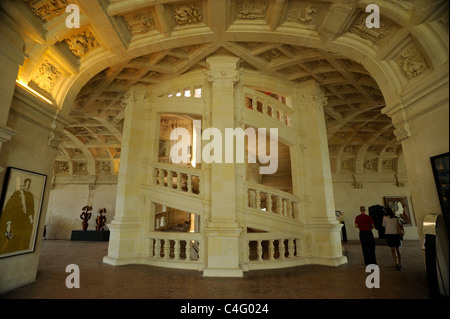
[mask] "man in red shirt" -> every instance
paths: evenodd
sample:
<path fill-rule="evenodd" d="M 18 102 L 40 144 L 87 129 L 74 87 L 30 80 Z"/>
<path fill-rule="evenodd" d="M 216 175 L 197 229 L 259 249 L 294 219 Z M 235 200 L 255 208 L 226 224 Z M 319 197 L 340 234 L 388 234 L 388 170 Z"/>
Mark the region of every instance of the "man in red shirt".
<path fill-rule="evenodd" d="M 359 236 L 362 248 L 364 259 L 365 265 L 373 264 L 377 264 L 376 260 L 375 251 L 375 242 L 372 230 L 374 227 L 374 222 L 371 216 L 365 214 L 366 210 L 364 206 L 360 206 L 360 210 L 361 214 L 355 217 L 355 227 L 359 229 Z"/>

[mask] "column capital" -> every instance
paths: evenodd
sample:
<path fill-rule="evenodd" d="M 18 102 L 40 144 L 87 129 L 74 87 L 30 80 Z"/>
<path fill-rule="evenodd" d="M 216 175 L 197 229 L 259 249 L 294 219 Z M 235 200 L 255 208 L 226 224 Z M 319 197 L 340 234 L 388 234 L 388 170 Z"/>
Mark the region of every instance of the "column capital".
<path fill-rule="evenodd" d="M 138 84 L 139 85 L 132 86 L 124 95 L 122 99 L 121 104 L 123 107 L 134 106 L 143 106 L 147 104 L 149 95 L 148 92 L 148 87 L 144 85 Z"/>
<path fill-rule="evenodd" d="M 327 103 L 327 98 L 324 93 L 323 90 L 316 81 L 309 81 L 306 85 L 302 85 L 298 87 L 297 92 L 298 104 L 301 111 L 306 112 L 304 111 L 317 110 L 323 113 L 323 108 Z"/>
<path fill-rule="evenodd" d="M 218 55 L 216 56 L 212 56 L 206 59 L 207 64 L 208 62 L 209 69 L 205 72 L 209 81 L 212 82 L 214 88 L 217 89 L 223 88 L 228 89 L 232 89 L 235 83 L 239 81 L 242 70 L 239 69 L 239 63 L 240 59 L 238 57 L 225 55 Z"/>

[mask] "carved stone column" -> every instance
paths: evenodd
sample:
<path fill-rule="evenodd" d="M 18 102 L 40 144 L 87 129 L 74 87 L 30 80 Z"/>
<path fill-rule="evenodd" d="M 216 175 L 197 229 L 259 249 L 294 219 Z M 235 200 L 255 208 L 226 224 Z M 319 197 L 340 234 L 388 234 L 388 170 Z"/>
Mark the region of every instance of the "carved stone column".
<path fill-rule="evenodd" d="M 127 93 L 122 102 L 125 107 L 125 116 L 122 141 L 122 146 L 117 191 L 115 216 L 112 222 L 108 226 L 111 231 L 108 252 L 108 256 L 104 257 L 104 262 L 115 265 L 133 263 L 141 254 L 142 242 L 144 241 L 143 234 L 144 224 L 143 226 L 142 191 L 140 185 L 140 179 L 142 171 L 141 161 L 146 149 L 147 135 L 148 125 L 147 121 L 149 112 L 151 112 L 147 95 L 147 87 L 143 86 L 134 86 Z"/>
<path fill-rule="evenodd" d="M 327 101 L 322 90 L 317 82 L 310 81 L 299 86 L 297 93 L 297 121 L 296 126 L 299 130 L 298 146 L 300 158 L 296 163 L 300 165 L 301 177 L 301 196 L 303 200 L 302 207 L 305 225 L 305 232 L 311 239 L 311 258 L 314 263 L 330 265 L 338 265 L 346 262 L 346 258 L 342 254 L 340 235 L 341 224 L 336 220 L 329 153 L 328 148 L 328 141 L 323 108 Z"/>
<path fill-rule="evenodd" d="M 206 229 L 208 246 L 207 267 L 204 271 L 204 276 L 217 276 L 236 277 L 244 276 L 239 264 L 239 237 L 242 230 L 236 220 L 236 197 L 235 190 L 236 184 L 234 163 L 213 163 L 211 165 L 211 217 L 209 225 Z M 213 128 L 219 129 L 224 138 L 225 128 L 234 128 L 235 123 L 234 114 L 234 84 L 239 81 L 238 58 L 233 56 L 218 55 L 207 58 L 209 69 L 207 76 L 212 85 L 211 96 L 211 124 Z M 225 154 L 225 146 L 222 142 L 222 154 Z"/>

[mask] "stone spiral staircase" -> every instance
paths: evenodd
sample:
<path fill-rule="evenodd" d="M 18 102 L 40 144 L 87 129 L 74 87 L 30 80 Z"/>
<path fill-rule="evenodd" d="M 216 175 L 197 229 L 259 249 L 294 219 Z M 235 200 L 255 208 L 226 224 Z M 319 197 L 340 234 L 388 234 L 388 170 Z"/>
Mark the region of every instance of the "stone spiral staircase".
<path fill-rule="evenodd" d="M 285 104 L 285 97 L 270 95 L 244 86 L 242 90 L 243 119 L 245 127 L 258 127 L 262 121 L 272 128 L 278 128 L 278 166 L 277 173 L 272 175 L 261 175 L 257 173 L 258 164 L 243 163 L 244 178 L 239 179 L 236 189 L 237 194 L 236 213 L 237 222 L 244 230 L 240 235 L 241 267 L 246 270 L 286 267 L 310 263 L 307 257 L 311 239 L 304 236 L 304 217 L 301 210 L 300 197 L 292 194 L 292 179 L 289 147 L 281 141 L 291 141 L 297 134 L 292 118 L 293 110 Z M 167 205 L 199 216 L 200 224 L 197 232 L 183 232 L 149 231 L 146 236 L 148 246 L 144 259 L 146 264 L 168 267 L 201 270 L 205 267 L 206 241 L 205 226 L 209 223 L 210 186 L 215 181 L 206 165 L 202 164 L 196 168 L 167 163 L 147 161 L 145 165 L 150 172 L 146 188 L 149 197 L 155 199 L 162 205 Z M 182 90 L 174 90 L 159 97 L 162 101 L 176 100 L 180 102 L 195 99 L 189 92 L 186 98 Z M 245 149 L 248 155 L 248 144 Z"/>

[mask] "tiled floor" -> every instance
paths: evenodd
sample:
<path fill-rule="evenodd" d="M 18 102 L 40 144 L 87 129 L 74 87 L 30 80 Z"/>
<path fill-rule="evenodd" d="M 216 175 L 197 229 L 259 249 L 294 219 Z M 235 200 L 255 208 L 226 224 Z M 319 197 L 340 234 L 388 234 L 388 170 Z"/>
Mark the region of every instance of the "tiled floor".
<path fill-rule="evenodd" d="M 424 262 L 419 241 L 404 241 L 402 249 L 403 257 L 403 269 L 395 270 L 389 247 L 377 244 L 376 250 L 380 274 L 380 288 L 368 289 L 364 283 L 368 275 L 365 271 L 359 241 L 353 241 L 343 244 L 348 260 L 348 264 L 337 267 L 310 265 L 277 270 L 266 270 L 246 272 L 243 278 L 211 278 L 203 277 L 201 272 L 195 271 L 167 269 L 141 265 L 131 265 L 116 267 L 103 263 L 102 258 L 107 254 L 108 242 L 78 242 L 58 240 L 48 240 L 43 243 L 37 277 L 35 282 L 0 295 L 0 298 L 17 299 L 23 298 L 30 299 L 38 298 L 43 299 L 158 299 L 429 299 Z M 80 288 L 68 289 L 64 283 L 69 274 L 64 271 L 68 264 L 77 264 L 80 269 Z"/>

